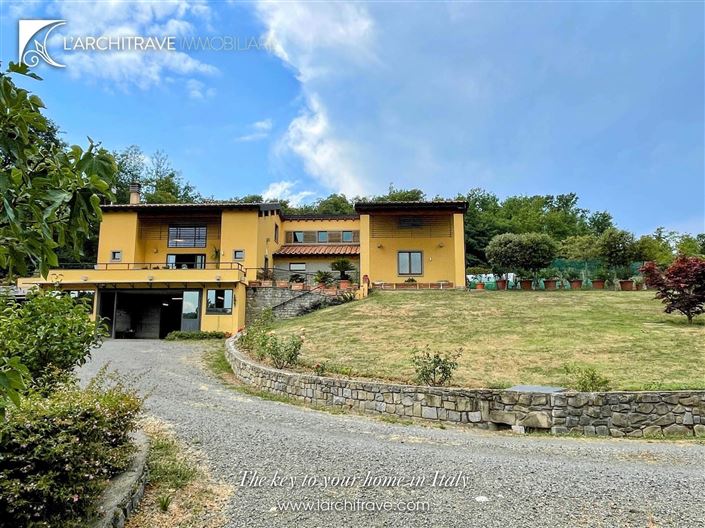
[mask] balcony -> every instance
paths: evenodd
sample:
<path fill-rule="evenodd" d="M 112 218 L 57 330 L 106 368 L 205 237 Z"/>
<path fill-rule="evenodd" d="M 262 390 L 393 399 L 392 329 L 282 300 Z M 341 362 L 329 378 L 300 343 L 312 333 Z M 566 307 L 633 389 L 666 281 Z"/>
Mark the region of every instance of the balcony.
<path fill-rule="evenodd" d="M 69 286 L 77 287 L 89 285 L 96 285 L 102 287 L 123 285 L 134 287 L 152 287 L 156 285 L 170 287 L 180 285 L 214 283 L 231 283 L 243 281 L 246 272 L 240 262 L 220 262 L 206 263 L 198 266 L 185 264 L 177 266 L 160 263 L 142 263 L 113 262 L 92 264 L 62 264 L 60 268 L 50 270 L 46 278 L 37 277 L 23 280 L 23 284 L 55 285 L 64 287 Z"/>

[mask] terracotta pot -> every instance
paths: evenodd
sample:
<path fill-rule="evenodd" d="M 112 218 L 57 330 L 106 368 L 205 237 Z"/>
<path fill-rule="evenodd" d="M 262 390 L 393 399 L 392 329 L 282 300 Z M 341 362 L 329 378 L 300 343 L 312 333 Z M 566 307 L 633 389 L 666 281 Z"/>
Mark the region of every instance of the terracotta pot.
<path fill-rule="evenodd" d="M 278 288 L 289 288 L 289 284 L 290 284 L 288 280 L 278 280 L 277 279 L 276 284 Z"/>
<path fill-rule="evenodd" d="M 544 282 L 544 288 L 547 290 L 555 290 L 557 286 L 557 280 L 555 279 L 546 279 L 542 282 Z"/>
<path fill-rule="evenodd" d="M 605 280 L 603 279 L 595 279 L 593 280 L 592 281 L 592 285 L 593 289 L 598 289 L 603 290 L 605 285 Z"/>
<path fill-rule="evenodd" d="M 261 281 L 257 280 L 253 280 L 248 282 L 248 286 L 253 287 L 257 287 L 261 286 Z"/>
<path fill-rule="evenodd" d="M 533 280 L 529 279 L 522 279 L 519 281 L 521 290 L 531 290 Z"/>
<path fill-rule="evenodd" d="M 262 279 L 261 284 L 263 287 L 273 287 L 274 285 L 274 281 L 272 280 L 263 280 Z"/>
<path fill-rule="evenodd" d="M 508 281 L 505 279 L 498 279 L 497 281 L 496 279 L 496 284 L 497 290 L 506 290 Z"/>
<path fill-rule="evenodd" d="M 351 286 L 351 281 L 349 280 L 340 280 L 339 283 L 339 288 L 342 289 L 349 289 Z"/>
<path fill-rule="evenodd" d="M 582 288 L 583 280 L 581 279 L 573 279 L 569 281 L 571 289 L 580 289 Z"/>
<path fill-rule="evenodd" d="M 485 284 L 481 282 L 477 282 L 475 286 L 475 289 L 480 290 L 484 290 L 485 288 Z"/>
<path fill-rule="evenodd" d="M 634 289 L 634 281 L 630 280 L 619 280 L 620 288 L 620 290 L 625 291 L 633 291 Z"/>
<path fill-rule="evenodd" d="M 291 285 L 291 289 L 294 290 L 299 290 L 299 291 L 304 289 L 305 284 L 301 282 L 292 282 Z"/>

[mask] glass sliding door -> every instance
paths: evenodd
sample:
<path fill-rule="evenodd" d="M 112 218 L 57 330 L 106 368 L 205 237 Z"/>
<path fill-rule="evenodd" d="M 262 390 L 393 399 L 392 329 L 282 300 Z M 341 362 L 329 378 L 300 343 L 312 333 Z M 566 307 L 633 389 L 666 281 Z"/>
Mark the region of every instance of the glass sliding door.
<path fill-rule="evenodd" d="M 181 331 L 200 331 L 200 291 L 196 290 L 187 290 L 183 292 L 183 297 L 181 321 Z"/>

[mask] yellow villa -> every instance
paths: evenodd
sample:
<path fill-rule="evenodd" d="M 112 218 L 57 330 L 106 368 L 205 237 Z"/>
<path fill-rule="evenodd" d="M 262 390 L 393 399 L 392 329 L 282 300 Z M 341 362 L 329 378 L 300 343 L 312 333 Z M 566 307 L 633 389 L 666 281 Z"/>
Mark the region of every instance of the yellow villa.
<path fill-rule="evenodd" d="M 315 272 L 327 271 L 339 277 L 330 267 L 336 259 L 346 258 L 352 265 L 349 288 L 360 297 L 366 296 L 369 288 L 399 288 L 413 286 L 419 288 L 463 288 L 465 284 L 463 219 L 468 203 L 452 201 L 418 202 L 365 202 L 356 204 L 354 215 L 284 215 L 278 203 L 244 203 L 222 202 L 194 204 L 148 204 L 140 202 L 139 187 L 133 186 L 129 204 L 104 205 L 100 229 L 97 263 L 86 268 L 71 265 L 50 270 L 47 276 L 18 280 L 19 287 L 57 288 L 93 297 L 93 315 L 107 319 L 112 337 L 162 338 L 174 330 L 192 330 L 234 332 L 244 327 L 248 287 L 271 286 L 318 289 L 313 280 Z"/>

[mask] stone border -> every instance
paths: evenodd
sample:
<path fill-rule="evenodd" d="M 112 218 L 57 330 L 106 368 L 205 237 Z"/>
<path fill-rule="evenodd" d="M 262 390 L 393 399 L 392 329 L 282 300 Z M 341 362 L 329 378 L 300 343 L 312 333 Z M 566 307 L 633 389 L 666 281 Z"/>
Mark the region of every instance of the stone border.
<path fill-rule="evenodd" d="M 129 467 L 123 472 L 111 479 L 108 486 L 100 498 L 95 517 L 89 524 L 89 528 L 122 528 L 127 520 L 136 509 L 142 499 L 148 476 L 147 458 L 149 450 L 149 440 L 143 432 L 137 431 L 131 435 L 133 440 L 137 447 L 137 451 Z"/>
<path fill-rule="evenodd" d="M 226 357 L 237 379 L 246 384 L 271 393 L 296 398 L 312 405 L 332 405 L 363 413 L 467 424 L 488 430 L 509 429 L 519 432 L 542 430 L 554 434 L 575 433 L 590 436 L 638 437 L 647 436 L 705 436 L 705 391 L 633 391 L 585 393 L 572 391 L 550 393 L 486 389 L 440 388 L 325 377 L 279 370 L 256 363 L 238 350 L 233 337 L 226 341 Z"/>

